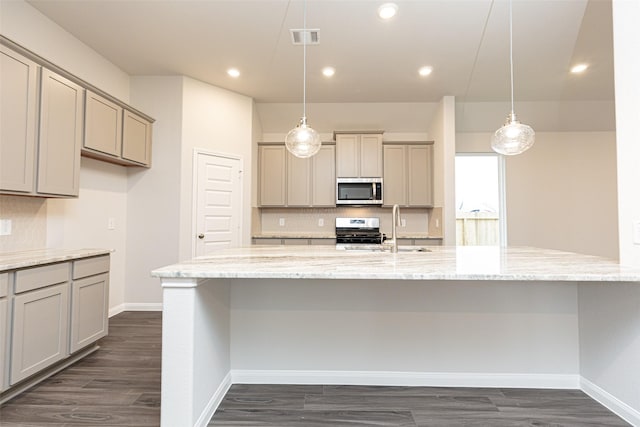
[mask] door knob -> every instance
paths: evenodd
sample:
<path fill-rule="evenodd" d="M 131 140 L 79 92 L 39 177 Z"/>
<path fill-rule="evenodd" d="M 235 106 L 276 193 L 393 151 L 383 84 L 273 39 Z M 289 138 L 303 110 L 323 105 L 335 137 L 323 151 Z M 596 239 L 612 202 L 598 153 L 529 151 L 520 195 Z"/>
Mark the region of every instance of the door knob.
<path fill-rule="evenodd" d="M 204 239 L 205 235 L 201 233 L 198 235 L 199 240 L 200 239 Z"/>

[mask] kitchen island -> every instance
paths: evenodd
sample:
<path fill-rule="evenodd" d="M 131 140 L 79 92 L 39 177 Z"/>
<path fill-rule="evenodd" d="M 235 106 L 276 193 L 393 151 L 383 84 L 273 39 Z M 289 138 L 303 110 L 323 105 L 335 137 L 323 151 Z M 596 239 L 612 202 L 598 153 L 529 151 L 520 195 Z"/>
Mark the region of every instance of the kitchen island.
<path fill-rule="evenodd" d="M 429 247 L 429 252 L 401 251 L 395 254 L 373 250 L 338 250 L 332 247 L 296 246 L 258 246 L 228 250 L 155 270 L 151 274 L 162 279 L 163 295 L 162 426 L 205 426 L 232 383 L 347 384 L 568 388 L 580 388 L 635 425 L 640 423 L 640 271 L 603 258 L 534 248 L 463 247 Z"/>

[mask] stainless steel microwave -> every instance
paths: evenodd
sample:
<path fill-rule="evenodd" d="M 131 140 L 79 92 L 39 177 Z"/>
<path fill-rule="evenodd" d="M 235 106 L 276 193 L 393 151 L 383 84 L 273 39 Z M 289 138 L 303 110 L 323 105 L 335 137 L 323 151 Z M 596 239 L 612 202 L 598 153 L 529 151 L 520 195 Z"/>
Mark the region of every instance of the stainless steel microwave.
<path fill-rule="evenodd" d="M 336 191 L 336 205 L 383 205 L 383 182 L 382 178 L 337 178 Z"/>

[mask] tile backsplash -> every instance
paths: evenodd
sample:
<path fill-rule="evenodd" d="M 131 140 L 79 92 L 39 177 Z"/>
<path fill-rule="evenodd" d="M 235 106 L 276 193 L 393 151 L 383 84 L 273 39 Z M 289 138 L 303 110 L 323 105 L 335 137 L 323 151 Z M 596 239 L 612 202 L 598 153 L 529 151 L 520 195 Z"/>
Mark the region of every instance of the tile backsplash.
<path fill-rule="evenodd" d="M 33 197 L 13 196 L 0 195 L 0 219 L 11 221 L 11 235 L 0 236 L 0 253 L 46 248 L 46 226 L 47 222 L 46 211 L 46 199 Z"/>
<path fill-rule="evenodd" d="M 305 234 L 312 236 L 335 235 L 335 217 L 376 217 L 380 218 L 381 231 L 389 236 L 391 235 L 391 208 L 345 207 L 337 208 L 262 208 L 260 214 L 260 229 L 254 227 L 253 234 L 270 235 Z M 401 208 L 401 217 L 404 221 L 404 227 L 398 227 L 398 233 L 408 235 L 430 235 L 434 237 L 441 237 L 434 234 L 429 228 L 432 209 Z"/>

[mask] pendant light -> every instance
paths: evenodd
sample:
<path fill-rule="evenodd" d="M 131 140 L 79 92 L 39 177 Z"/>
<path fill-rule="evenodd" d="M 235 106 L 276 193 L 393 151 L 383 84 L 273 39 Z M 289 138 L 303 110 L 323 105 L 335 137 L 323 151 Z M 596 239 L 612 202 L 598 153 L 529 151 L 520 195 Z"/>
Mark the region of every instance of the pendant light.
<path fill-rule="evenodd" d="M 308 126 L 306 114 L 306 54 L 307 44 L 310 38 L 306 29 L 306 7 L 307 3 L 306 0 L 304 2 L 303 32 L 301 37 L 303 44 L 303 114 L 298 125 L 290 131 L 288 133 L 285 138 L 285 143 L 287 150 L 297 157 L 302 158 L 307 158 L 313 156 L 320 150 L 321 144 L 321 140 L 319 134 L 312 128 Z"/>
<path fill-rule="evenodd" d="M 510 70 L 511 92 L 511 110 L 504 125 L 496 131 L 491 141 L 492 150 L 504 155 L 515 155 L 520 154 L 527 150 L 534 144 L 535 138 L 535 132 L 531 127 L 518 121 L 514 111 L 513 54 L 513 31 L 512 0 L 509 0 L 509 20 L 510 42 Z"/>

